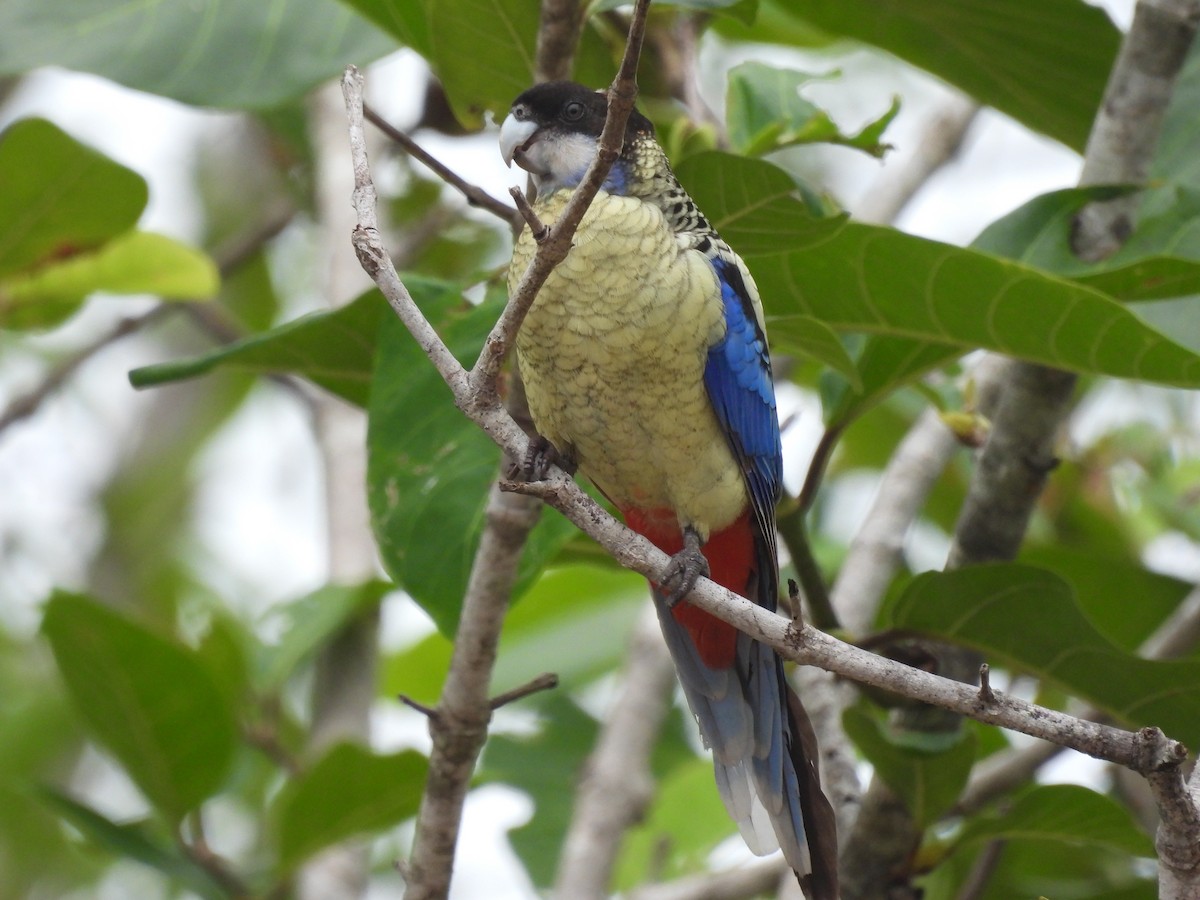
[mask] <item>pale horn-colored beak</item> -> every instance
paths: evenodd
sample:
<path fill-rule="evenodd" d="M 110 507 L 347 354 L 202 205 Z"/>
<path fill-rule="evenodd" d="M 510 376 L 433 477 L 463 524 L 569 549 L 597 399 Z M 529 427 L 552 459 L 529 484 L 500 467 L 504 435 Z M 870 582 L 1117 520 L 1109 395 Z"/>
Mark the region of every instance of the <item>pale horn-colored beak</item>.
<path fill-rule="evenodd" d="M 518 150 L 523 149 L 538 130 L 537 122 L 527 119 L 518 119 L 514 114 L 510 113 L 501 125 L 499 140 L 501 152 L 506 165 L 511 167 L 515 155 Z"/>

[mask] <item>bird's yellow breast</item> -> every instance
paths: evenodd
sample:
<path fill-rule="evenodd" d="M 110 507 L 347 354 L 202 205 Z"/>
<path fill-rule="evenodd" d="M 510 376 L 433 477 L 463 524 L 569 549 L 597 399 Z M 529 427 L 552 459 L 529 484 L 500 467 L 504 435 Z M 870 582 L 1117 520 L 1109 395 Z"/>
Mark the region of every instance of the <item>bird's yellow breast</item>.
<path fill-rule="evenodd" d="M 692 525 L 704 536 L 729 524 L 748 504 L 744 481 L 710 405 L 702 380 L 708 351 L 725 333 L 724 315 L 715 271 L 701 253 L 683 248 L 657 208 L 638 199 L 599 193 L 584 217 L 568 256 L 548 278 L 517 336 L 517 355 L 537 431 L 577 462 L 580 468 L 619 508 L 674 510 L 681 525 Z M 534 242 L 526 229 L 517 240 L 508 282 L 512 291 L 535 251 Z M 545 222 L 555 221 L 570 195 L 561 190 L 536 207 Z"/>

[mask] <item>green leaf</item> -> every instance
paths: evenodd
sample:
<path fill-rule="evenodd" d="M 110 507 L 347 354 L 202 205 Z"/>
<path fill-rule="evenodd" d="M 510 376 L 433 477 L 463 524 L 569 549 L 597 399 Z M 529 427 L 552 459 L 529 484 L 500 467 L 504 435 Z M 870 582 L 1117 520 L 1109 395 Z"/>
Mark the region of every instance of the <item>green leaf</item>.
<path fill-rule="evenodd" d="M 0 214 L 0 278 L 96 248 L 135 225 L 145 207 L 149 192 L 144 178 L 73 138 L 44 119 L 25 119 L 12 124 L 0 134 Z"/>
<path fill-rule="evenodd" d="M 860 387 L 843 377 L 844 373 L 827 373 L 821 383 L 823 415 L 828 428 L 841 428 L 861 415 L 898 387 L 911 383 L 925 373 L 952 361 L 962 354 L 961 349 L 939 344 L 883 335 L 871 335 L 862 341 L 853 359 Z"/>
<path fill-rule="evenodd" d="M 548 670 L 557 673 L 561 689 L 576 689 L 616 667 L 627 654 L 630 635 L 638 616 L 649 602 L 648 585 L 640 575 L 614 567 L 603 568 L 592 565 L 577 565 L 547 570 L 532 586 L 506 618 L 492 683 L 498 691 L 518 686 Z"/>
<path fill-rule="evenodd" d="M 886 229 L 851 223 L 826 244 L 748 261 L 764 295 L 775 298 L 774 315 L 811 315 L 838 329 L 881 334 L 955 346 L 962 351 L 980 348 L 1071 371 L 1142 380 L 1177 386 L 1200 386 L 1200 357 L 1146 325 L 1132 313 L 1102 293 L 1008 261 Z"/>
<path fill-rule="evenodd" d="M 42 802 L 64 820 L 80 831 L 88 840 L 121 858 L 132 859 L 159 871 L 203 897 L 212 900 L 221 900 L 227 895 L 200 866 L 188 859 L 145 822 L 117 823 L 88 806 L 51 787 L 39 787 L 37 793 Z"/>
<path fill-rule="evenodd" d="M 1075 216 L 1086 203 L 1112 198 L 1131 191 L 1130 187 L 1073 188 L 1039 196 L 987 227 L 971 245 L 977 249 L 1001 255 L 1078 281 L 1125 301 L 1147 300 L 1200 292 L 1200 237 L 1195 237 L 1195 222 L 1200 216 L 1200 193 L 1184 189 L 1177 190 L 1175 203 L 1160 214 L 1139 222 L 1136 231 L 1118 252 L 1099 263 L 1088 263 L 1073 255 L 1069 237 Z"/>
<path fill-rule="evenodd" d="M 770 163 L 715 151 L 696 153 L 681 162 L 675 172 L 689 193 L 726 240 L 743 256 L 778 254 L 795 242 L 818 245 L 833 240 L 848 223 L 846 215 L 826 216 L 807 202 L 802 187 L 785 171 Z M 771 312 L 770 299 L 760 286 L 767 312 Z"/>
<path fill-rule="evenodd" d="M 843 724 L 848 735 L 882 780 L 903 800 L 919 826 L 923 828 L 930 826 L 958 800 L 976 758 L 976 736 L 970 731 L 961 731 L 950 746 L 940 752 L 932 752 L 903 745 L 896 736 L 888 735 L 885 724 L 861 707 L 849 707 L 843 715 Z"/>
<path fill-rule="evenodd" d="M 737 834 L 736 825 L 727 812 L 716 788 L 711 760 L 693 756 L 676 767 L 659 783 L 648 815 L 626 835 L 622 845 L 615 878 L 617 887 L 630 889 L 652 878 L 656 880 L 676 878 L 705 871 L 709 854 L 723 840 Z"/>
<path fill-rule="evenodd" d="M 0 327 L 13 328 L 44 327 L 58 323 L 75 311 L 86 297 L 97 291 L 125 294 L 150 293 L 162 299 L 206 299 L 216 293 L 220 280 L 216 265 L 206 254 L 165 236 L 146 232 L 131 231 L 108 242 L 96 250 L 77 254 L 66 260 L 0 281 Z"/>
<path fill-rule="evenodd" d="M 614 668 L 627 653 L 629 636 L 639 611 L 649 602 L 646 581 L 640 576 L 619 568 L 583 564 L 551 568 L 542 574 L 505 619 L 491 686 L 498 692 L 519 686 L 548 670 L 559 677 L 559 691 L 576 689 Z M 383 694 L 388 695 L 404 694 L 422 702 L 436 703 L 449 664 L 452 645 L 439 631 L 390 657 L 385 664 Z"/>
<path fill-rule="evenodd" d="M 219 608 L 212 611 L 207 631 L 196 645 L 197 656 L 206 666 L 210 674 L 222 689 L 231 708 L 239 711 L 247 701 L 250 684 L 248 655 L 248 646 L 256 642 L 242 625 L 225 609 Z"/>
<path fill-rule="evenodd" d="M 535 82 L 535 45 L 539 19 L 538 6 L 525 0 L 438 0 L 429 5 L 432 52 L 430 62 L 445 90 L 456 116 L 465 126 L 476 128 L 482 126 L 485 109 L 497 113 L 508 108 L 514 98 Z"/>
<path fill-rule="evenodd" d="M 276 803 L 280 865 L 290 870 L 321 849 L 360 833 L 381 831 L 417 813 L 428 769 L 427 759 L 415 751 L 404 751 L 389 755 L 376 755 L 358 745 L 345 743 L 335 746 L 307 772 L 285 787 Z"/>
<path fill-rule="evenodd" d="M 395 42 L 335 0 L 310 0 L 302 4 L 272 4 L 251 0 L 197 4 L 147 0 L 141 3 L 115 4 L 107 0 L 8 0 L 0 6 L 0 74 L 12 75 L 50 64 L 93 73 L 132 87 L 198 105 L 259 109 L 272 108 L 341 73 L 347 62 L 362 66 L 395 49 Z"/>
<path fill-rule="evenodd" d="M 489 739 L 484 752 L 480 780 L 487 782 L 502 782 L 529 792 L 536 811 L 527 823 L 510 830 L 509 839 L 536 885 L 547 886 L 552 883 L 564 836 L 570 823 L 573 804 L 573 792 L 564 788 L 578 783 L 581 767 L 595 740 L 598 723 L 561 694 L 556 692 L 542 705 L 545 716 L 539 733 L 526 737 L 495 735 Z"/>
<path fill-rule="evenodd" d="M 894 100 L 889 111 L 853 135 L 843 133 L 824 110 L 802 98 L 799 90 L 809 81 L 829 77 L 747 61 L 729 71 L 726 104 L 726 113 L 731 143 L 742 155 L 757 156 L 800 143 L 827 142 L 859 149 L 875 157 L 882 157 L 889 147 L 879 142 L 883 131 L 899 111 L 899 100 Z"/>
<path fill-rule="evenodd" d="M 387 571 L 429 614 L 443 634 L 453 636 L 472 563 L 484 525 L 484 513 L 490 486 L 497 477 L 500 455 L 494 444 L 455 407 L 448 389 L 419 347 L 399 322 L 390 316 L 381 331 L 378 358 L 369 405 L 368 452 L 368 495 L 382 560 Z M 503 304 L 497 299 L 470 308 L 443 285 L 440 295 L 430 287 L 422 306 L 452 352 L 466 365 L 472 365 Z M 522 554 L 515 596 L 520 595 L 573 532 L 573 526 L 555 513 L 546 513 L 532 533 Z"/>
<path fill-rule="evenodd" d="M 341 0 L 402 44 L 411 48 L 428 59 L 431 51 L 427 4 L 421 0 Z"/>
<path fill-rule="evenodd" d="M 237 741 L 236 722 L 225 696 L 195 652 L 158 636 L 85 597 L 56 592 L 47 605 L 43 627 L 72 700 L 96 737 L 114 754 L 137 785 L 166 816 L 176 821 L 219 788 L 229 769 Z"/>
<path fill-rule="evenodd" d="M 686 160 L 680 169 L 703 196 L 695 198 L 728 242 L 746 258 L 770 314 L 779 319 L 793 315 L 812 316 L 839 330 L 880 334 L 971 349 L 983 348 L 1064 369 L 1183 386 L 1200 385 L 1200 357 L 1145 325 L 1129 311 L 1101 292 L 989 255 L 911 236 L 892 229 L 836 220 L 813 220 L 768 163 L 708 152 Z"/>
<path fill-rule="evenodd" d="M 377 290 L 370 290 L 351 303 L 335 310 L 312 313 L 264 333 L 246 338 L 198 357 L 141 367 L 130 372 L 130 381 L 135 388 L 143 388 L 200 376 L 220 367 L 261 374 L 292 373 L 302 375 L 356 405 L 366 406 L 379 324 L 391 315 L 386 302 Z M 416 294 L 425 290 L 421 280 L 406 276 L 406 281 Z"/>
<path fill-rule="evenodd" d="M 1200 740 L 1200 661 L 1156 662 L 1133 657 L 1109 642 L 1080 611 L 1070 586 L 1055 574 L 1015 563 L 977 566 L 951 572 L 930 572 L 917 576 L 884 610 L 885 619 L 895 627 L 932 634 L 979 649 L 992 662 L 1037 674 L 1135 726 L 1155 725 L 1189 745 Z"/>
<path fill-rule="evenodd" d="M 810 317 L 797 316 L 768 322 L 768 331 L 773 354 L 794 354 L 813 358 L 841 374 L 857 390 L 861 390 L 862 384 L 855 363 L 836 332 L 820 321 Z"/>
<path fill-rule="evenodd" d="M 265 648 L 257 681 L 265 691 L 278 691 L 302 662 L 311 656 L 356 614 L 379 603 L 394 587 L 387 582 L 370 581 L 358 586 L 327 585 L 299 599 L 286 602 L 268 612 L 268 618 L 282 626 L 282 635 L 277 643 Z"/>
<path fill-rule="evenodd" d="M 957 841 L 962 844 L 999 839 L 1045 841 L 1098 845 L 1110 850 L 1145 857 L 1155 856 L 1153 840 L 1136 826 L 1128 810 L 1104 795 L 1077 785 L 1038 785 L 1022 793 L 998 815 L 976 817 L 967 823 Z"/>
<path fill-rule="evenodd" d="M 1124 650 L 1132 652 L 1173 612 L 1194 587 L 1192 583 L 1148 570 L 1136 556 L 1106 553 L 1089 542 L 1087 546 L 1073 548 L 1057 543 L 1047 545 L 1027 544 L 1021 551 L 1020 562 L 1055 572 L 1071 584 L 1082 612 L 1108 640 Z M 1060 488 L 1073 492 L 1069 487 L 1060 484 Z"/>
<path fill-rule="evenodd" d="M 1021 122 L 1082 152 L 1119 45 L 1120 33 L 1103 10 L 1077 0 L 959 0 L 950 5 L 940 0 L 892 0 L 884 5 L 872 0 L 811 0 L 787 7 L 792 15 L 828 32 L 873 44 L 934 74 Z"/>

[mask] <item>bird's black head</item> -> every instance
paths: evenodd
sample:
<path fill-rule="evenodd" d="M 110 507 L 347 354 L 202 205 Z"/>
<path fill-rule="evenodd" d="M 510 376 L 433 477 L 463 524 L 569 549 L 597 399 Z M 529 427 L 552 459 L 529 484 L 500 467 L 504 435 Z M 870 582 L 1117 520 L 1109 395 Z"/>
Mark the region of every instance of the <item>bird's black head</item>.
<path fill-rule="evenodd" d="M 535 85 L 517 97 L 501 128 L 500 141 L 505 161 L 510 164 L 514 161 L 533 175 L 540 194 L 545 195 L 560 187 L 574 187 L 594 157 L 607 113 L 607 95 L 573 82 L 558 81 Z M 653 127 L 649 120 L 635 110 L 631 114 L 626 127 L 625 142 L 627 148 L 638 135 L 653 135 Z M 614 167 L 614 173 L 604 187 L 611 190 L 620 186 L 622 176 L 618 167 Z"/>

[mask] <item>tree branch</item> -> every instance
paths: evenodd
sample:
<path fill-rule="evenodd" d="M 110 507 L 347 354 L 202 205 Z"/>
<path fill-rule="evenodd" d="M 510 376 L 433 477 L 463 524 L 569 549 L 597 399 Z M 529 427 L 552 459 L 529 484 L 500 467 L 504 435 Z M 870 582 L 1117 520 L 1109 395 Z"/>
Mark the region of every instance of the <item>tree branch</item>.
<path fill-rule="evenodd" d="M 608 109 L 596 156 L 558 219 L 537 247 L 535 254 L 485 343 L 479 358 L 470 375 L 473 389 L 483 402 L 489 402 L 503 361 L 507 355 L 523 320 L 542 285 L 556 266 L 566 257 L 579 224 L 618 156 L 624 140 L 625 127 L 637 96 L 636 71 L 643 40 L 649 0 L 637 0 L 630 27 L 626 51 L 616 78 L 608 91 Z"/>
<path fill-rule="evenodd" d="M 423 148 L 407 134 L 394 127 L 364 102 L 363 107 L 364 117 L 375 125 L 380 131 L 397 144 L 411 157 L 427 167 L 444 182 L 459 191 L 470 205 L 491 213 L 507 223 L 511 223 L 515 212 L 514 208 L 489 194 L 480 187 L 467 181 Z"/>
<path fill-rule="evenodd" d="M 493 489 L 488 501 L 487 522 L 472 569 L 447 678 L 435 715 L 429 718 L 433 745 L 408 876 L 407 900 L 443 900 L 448 894 L 464 800 L 492 712 L 488 692 L 500 628 L 515 579 L 521 550 L 540 509 L 525 497 Z M 598 153 L 573 198 L 539 249 L 488 339 L 474 369 L 469 374 L 458 363 L 412 301 L 383 246 L 377 219 L 377 195 L 370 172 L 364 130 L 363 81 L 355 66 L 348 67 L 342 81 L 354 176 L 353 204 L 359 220 L 351 239 L 363 269 L 370 275 L 453 392 L 456 402 L 513 459 L 523 458 L 528 440 L 498 400 L 497 377 L 520 323 L 542 283 L 570 249 L 571 238 L 622 146 L 625 124 L 636 97 L 636 72 L 649 0 L 637 0 L 623 64 L 609 92 L 609 109 Z"/>
<path fill-rule="evenodd" d="M 1057 462 L 1054 443 L 1071 406 L 1076 376 L 1030 363 L 1008 361 L 998 378 L 1004 392 L 996 410 L 989 437 L 982 450 L 955 532 L 947 568 L 1015 557 L 1047 477 Z M 1136 183 L 1143 179 L 1159 135 L 1166 105 L 1195 30 L 1198 8 L 1197 0 L 1141 0 L 1112 72 L 1089 141 L 1080 184 Z M 1077 220 L 1073 243 L 1076 254 L 1089 261 L 1104 258 L 1120 246 L 1131 231 L 1132 207 L 1125 203 L 1098 204 L 1085 209 Z M 882 858 L 879 846 L 868 839 L 847 844 L 843 858 L 847 870 L 893 871 L 904 866 L 904 855 Z M 979 664 L 977 655 L 952 648 L 943 655 L 944 671 L 967 678 Z M 874 887 L 862 893 L 846 893 L 847 900 L 883 897 L 882 888 Z M 907 823 L 909 843 L 914 846 L 920 837 L 916 824 Z M 885 788 L 877 777 L 867 793 Z"/>
<path fill-rule="evenodd" d="M 582 4 L 577 0 L 542 0 L 535 58 L 536 80 L 540 82 L 567 79 L 572 72 L 574 56 L 584 21 Z"/>

